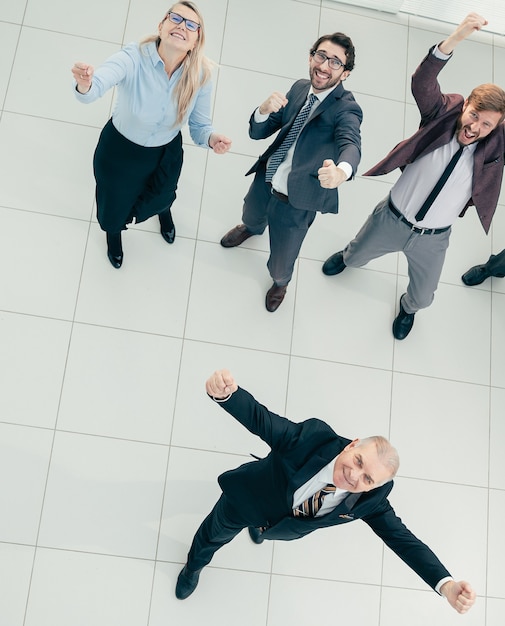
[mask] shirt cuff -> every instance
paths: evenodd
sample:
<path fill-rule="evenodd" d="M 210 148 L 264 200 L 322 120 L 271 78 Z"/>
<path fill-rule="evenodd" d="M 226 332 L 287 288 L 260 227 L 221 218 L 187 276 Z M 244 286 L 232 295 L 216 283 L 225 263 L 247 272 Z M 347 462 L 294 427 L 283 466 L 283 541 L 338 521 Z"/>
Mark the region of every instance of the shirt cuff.
<path fill-rule="evenodd" d="M 255 110 L 254 115 L 254 120 L 256 123 L 260 123 L 264 122 L 268 119 L 269 115 L 270 114 L 261 114 L 259 111 L 259 107 Z"/>
<path fill-rule="evenodd" d="M 212 149 L 210 145 L 210 138 L 214 131 L 213 130 L 209 132 L 206 140 L 204 144 L 201 144 L 201 146 L 212 150 Z"/>
<path fill-rule="evenodd" d="M 351 178 L 353 173 L 353 169 L 351 165 L 347 162 L 343 161 L 337 164 L 337 166 L 345 172 L 347 176 L 347 179 Z"/>
<path fill-rule="evenodd" d="M 233 394 L 234 393 L 230 393 L 227 397 L 223 398 L 217 398 L 213 396 L 209 396 L 214 402 L 219 403 L 223 403 L 229 400 Z"/>
<path fill-rule="evenodd" d="M 452 57 L 452 53 L 448 54 L 445 54 L 439 50 L 438 45 L 436 45 L 433 50 L 432 54 L 437 58 L 441 60 L 447 60 L 451 58 Z"/>
<path fill-rule="evenodd" d="M 453 578 L 449 576 L 444 578 L 439 581 L 435 588 L 435 591 L 440 595 L 442 595 L 440 590 L 441 588 L 446 582 L 454 580 L 453 579 Z"/>

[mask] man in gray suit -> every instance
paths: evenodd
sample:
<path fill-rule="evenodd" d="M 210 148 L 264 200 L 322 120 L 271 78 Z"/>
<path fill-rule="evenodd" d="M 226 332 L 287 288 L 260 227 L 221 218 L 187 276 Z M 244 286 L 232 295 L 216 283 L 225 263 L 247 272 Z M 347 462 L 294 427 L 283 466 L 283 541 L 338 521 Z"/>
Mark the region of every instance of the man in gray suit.
<path fill-rule="evenodd" d="M 310 80 L 298 80 L 286 95 L 274 91 L 257 109 L 250 118 L 249 135 L 254 139 L 264 139 L 279 131 L 276 139 L 245 175 L 255 173 L 255 178 L 244 200 L 242 223 L 228 232 L 221 240 L 222 247 L 237 247 L 251 236 L 261 234 L 269 225 L 270 255 L 267 266 L 274 283 L 266 295 L 265 305 L 268 311 L 275 312 L 283 300 L 303 241 L 318 211 L 324 213 L 338 213 L 338 186 L 356 174 L 361 154 L 360 128 L 362 113 L 351 92 L 344 89 L 342 83 L 349 75 L 354 66 L 354 47 L 349 37 L 337 32 L 318 39 L 310 50 L 309 61 Z"/>
<path fill-rule="evenodd" d="M 412 76 L 412 90 L 421 115 L 420 128 L 413 136 L 398 144 L 384 159 L 364 175 L 383 175 L 399 167 L 403 172 L 386 198 L 380 202 L 359 232 L 344 250 L 337 252 L 327 259 L 321 271 L 327 275 L 339 275 L 347 266 L 359 267 L 386 253 L 402 251 L 408 260 L 409 285 L 400 300 L 398 315 L 393 323 L 393 336 L 401 341 L 411 332 L 416 312 L 432 303 L 442 270 L 451 230 L 451 225 L 458 216 L 463 214 L 469 205 L 475 205 L 481 224 L 487 234 L 498 201 L 503 173 L 505 146 L 505 92 L 495 84 L 485 84 L 475 88 L 467 99 L 458 94 L 442 94 L 437 78 L 458 44 L 488 23 L 482 16 L 471 12 L 447 39 L 431 49 Z"/>

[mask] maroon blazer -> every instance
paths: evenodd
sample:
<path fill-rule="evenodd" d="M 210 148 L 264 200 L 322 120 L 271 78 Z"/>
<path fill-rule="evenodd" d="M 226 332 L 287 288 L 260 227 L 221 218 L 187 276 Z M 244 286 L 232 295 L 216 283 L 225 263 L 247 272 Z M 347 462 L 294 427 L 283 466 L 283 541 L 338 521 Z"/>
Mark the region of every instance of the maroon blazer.
<path fill-rule="evenodd" d="M 442 94 L 437 78 L 447 61 L 436 58 L 432 53 L 433 47 L 412 75 L 412 92 L 418 106 L 421 116 L 420 128 L 414 135 L 398 144 L 383 160 L 366 172 L 364 176 L 373 176 L 386 174 L 397 168 L 403 169 L 406 165 L 448 143 L 453 137 L 458 119 L 463 109 L 464 97 L 458 94 Z M 502 123 L 483 140 L 479 142 L 475 151 L 472 190 L 472 195 L 460 216 L 464 215 L 468 206 L 475 205 L 479 218 L 487 234 L 498 202 L 502 180 L 505 150 L 505 122 Z"/>

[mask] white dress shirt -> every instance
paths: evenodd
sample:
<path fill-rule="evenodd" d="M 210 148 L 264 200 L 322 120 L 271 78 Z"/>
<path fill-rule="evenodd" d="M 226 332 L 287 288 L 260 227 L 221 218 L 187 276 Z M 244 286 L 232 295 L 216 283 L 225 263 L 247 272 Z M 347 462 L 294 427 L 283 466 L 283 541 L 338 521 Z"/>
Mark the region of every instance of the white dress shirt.
<path fill-rule="evenodd" d="M 333 484 L 333 473 L 336 457 L 308 481 L 297 489 L 293 496 L 293 508 L 297 507 L 308 498 L 314 495 L 315 493 L 329 484 Z M 347 495 L 348 491 L 336 488 L 335 492 L 326 495 L 321 506 L 315 517 L 325 515 L 333 510 Z"/>

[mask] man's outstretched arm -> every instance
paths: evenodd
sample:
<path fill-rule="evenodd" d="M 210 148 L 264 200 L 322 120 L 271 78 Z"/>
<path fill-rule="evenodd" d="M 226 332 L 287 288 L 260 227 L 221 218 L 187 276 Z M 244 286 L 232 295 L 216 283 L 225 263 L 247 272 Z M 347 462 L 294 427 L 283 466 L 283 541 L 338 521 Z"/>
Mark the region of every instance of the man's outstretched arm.
<path fill-rule="evenodd" d="M 451 34 L 437 48 L 444 54 L 451 54 L 459 43 L 463 41 L 475 32 L 480 30 L 489 23 L 484 17 L 483 17 L 475 13 L 470 13 L 465 18 Z"/>

